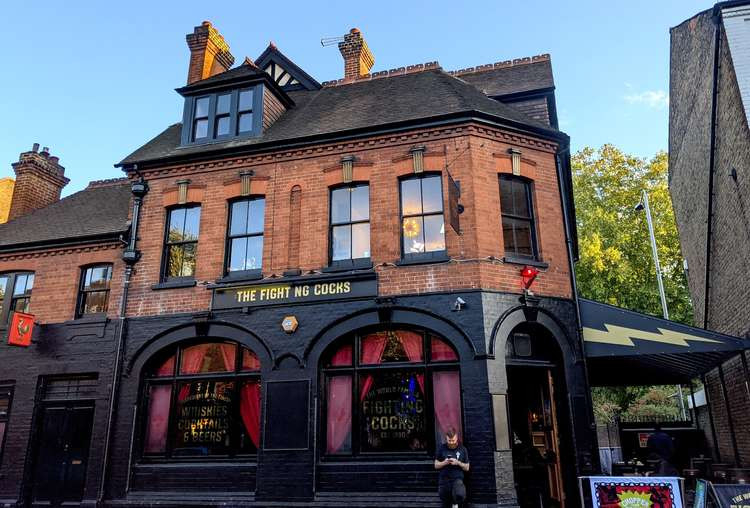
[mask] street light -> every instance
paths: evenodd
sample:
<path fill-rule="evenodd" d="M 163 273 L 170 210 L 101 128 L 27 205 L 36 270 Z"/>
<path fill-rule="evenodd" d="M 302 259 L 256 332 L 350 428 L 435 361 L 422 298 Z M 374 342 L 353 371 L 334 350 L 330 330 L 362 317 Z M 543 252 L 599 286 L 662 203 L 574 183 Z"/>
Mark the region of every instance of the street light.
<path fill-rule="evenodd" d="M 640 211 L 645 210 L 655 268 L 660 296 L 663 315 L 664 319 L 669 319 L 668 308 L 667 306 L 657 248 L 648 197 L 648 194 L 644 188 L 641 197 L 641 201 L 635 207 L 635 211 Z M 684 421 L 686 418 L 683 394 L 681 385 L 677 385 L 681 412 Z"/>

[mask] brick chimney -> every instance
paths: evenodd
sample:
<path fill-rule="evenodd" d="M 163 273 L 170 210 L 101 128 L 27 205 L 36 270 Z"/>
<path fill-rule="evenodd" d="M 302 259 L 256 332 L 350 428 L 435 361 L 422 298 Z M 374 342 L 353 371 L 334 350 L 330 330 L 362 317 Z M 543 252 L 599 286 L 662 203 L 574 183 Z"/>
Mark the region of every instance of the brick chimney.
<path fill-rule="evenodd" d="M 21 153 L 18 162 L 12 164 L 16 178 L 8 216 L 9 221 L 38 209 L 45 207 L 59 200 L 63 187 L 69 183 L 69 179 L 64 176 L 64 167 L 60 165 L 58 157 L 51 156 L 46 146 L 39 153 L 39 143 L 34 143 L 31 151 Z"/>
<path fill-rule="evenodd" d="M 202 80 L 230 69 L 235 60 L 229 49 L 228 45 L 221 34 L 215 29 L 209 21 L 204 21 L 201 25 L 194 28 L 194 32 L 186 35 L 187 44 L 191 52 L 187 84 L 191 84 L 197 81 Z"/>
<path fill-rule="evenodd" d="M 338 47 L 344 59 L 344 79 L 347 81 L 355 80 L 360 77 L 368 74 L 374 63 L 374 57 L 362 35 L 358 28 L 352 28 L 349 33 L 344 36 L 344 41 L 339 43 Z"/>

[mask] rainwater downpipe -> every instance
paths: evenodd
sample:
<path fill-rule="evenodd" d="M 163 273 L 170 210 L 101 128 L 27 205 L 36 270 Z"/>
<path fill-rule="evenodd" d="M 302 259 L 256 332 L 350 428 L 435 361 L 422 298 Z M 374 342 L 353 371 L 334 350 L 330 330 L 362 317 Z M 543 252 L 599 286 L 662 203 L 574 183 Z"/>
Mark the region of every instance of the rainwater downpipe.
<path fill-rule="evenodd" d="M 110 455 L 113 423 L 116 416 L 117 399 L 119 392 L 119 385 L 122 360 L 124 352 L 124 333 L 129 286 L 135 265 L 140 258 L 140 253 L 136 248 L 140 210 L 143 198 L 148 193 L 148 185 L 141 175 L 139 180 L 131 183 L 131 190 L 133 197 L 132 217 L 129 242 L 123 253 L 122 258 L 126 265 L 124 275 L 123 285 L 118 316 L 118 325 L 115 338 L 116 347 L 107 423 L 104 444 L 103 464 L 97 500 L 97 504 L 101 504 L 105 494 L 106 484 L 110 467 Z M 133 165 L 133 169 L 137 174 L 137 167 Z"/>
<path fill-rule="evenodd" d="M 710 138 L 709 167 L 708 198 L 707 223 L 706 234 L 706 256 L 704 290 L 704 305 L 703 328 L 708 329 L 709 313 L 710 276 L 712 231 L 713 199 L 713 193 L 715 169 L 716 128 L 717 120 L 718 94 L 719 66 L 720 47 L 721 43 L 720 31 L 720 22 L 717 15 L 714 19 L 715 26 L 714 35 L 714 43 L 713 72 Z"/>
<path fill-rule="evenodd" d="M 569 153 L 570 148 L 568 143 L 562 150 L 558 149 L 555 156 L 558 185 L 562 208 L 564 229 L 568 258 L 570 277 L 576 317 L 576 325 L 578 336 L 580 337 L 581 361 L 586 386 L 585 393 L 586 399 L 589 410 L 593 412 L 593 406 L 591 394 L 591 389 L 586 361 L 585 345 L 583 337 L 583 330 L 581 318 L 574 260 L 573 257 L 573 243 L 570 224 L 570 217 L 566 199 L 565 186 L 563 178 L 561 154 Z M 598 457 L 595 457 L 592 449 L 592 469 L 598 462 Z M 574 432 L 573 439 L 573 450 L 578 449 L 576 443 L 577 440 Z M 590 419 L 589 425 L 594 427 L 590 430 L 595 432 L 595 423 Z M 574 408 L 571 399 L 569 411 L 573 414 Z M 581 472 L 581 465 L 577 463 L 577 469 Z M 576 454 L 576 462 L 578 463 L 578 457 Z M 572 196 L 573 189 L 569 190 Z M 588 416 L 592 416 L 591 412 Z"/>

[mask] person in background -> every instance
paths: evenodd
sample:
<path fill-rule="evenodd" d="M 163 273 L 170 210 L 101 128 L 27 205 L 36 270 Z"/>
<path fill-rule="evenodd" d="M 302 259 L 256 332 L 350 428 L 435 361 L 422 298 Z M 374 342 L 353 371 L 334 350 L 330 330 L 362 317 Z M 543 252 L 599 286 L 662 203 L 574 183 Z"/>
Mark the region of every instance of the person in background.
<path fill-rule="evenodd" d="M 666 433 L 662 431 L 661 425 L 658 422 L 655 426 L 655 431 L 648 437 L 647 446 L 650 458 L 659 460 L 659 464 L 657 468 L 653 473 L 654 476 L 679 476 L 678 471 L 671 462 L 674 451 L 674 444 L 672 438 Z"/>
<path fill-rule="evenodd" d="M 460 444 L 458 434 L 454 428 L 450 428 L 445 433 L 446 441 L 440 445 L 437 451 L 434 463 L 435 469 L 439 471 L 439 495 L 444 508 L 456 508 L 463 505 L 466 498 L 466 489 L 463 481 L 465 472 L 469 471 L 469 455 L 465 447 Z"/>

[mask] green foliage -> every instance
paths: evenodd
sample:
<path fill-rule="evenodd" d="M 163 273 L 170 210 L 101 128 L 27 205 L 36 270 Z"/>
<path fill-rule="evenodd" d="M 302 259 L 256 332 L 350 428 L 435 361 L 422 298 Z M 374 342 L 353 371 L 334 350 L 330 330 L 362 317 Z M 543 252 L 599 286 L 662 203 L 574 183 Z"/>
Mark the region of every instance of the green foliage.
<path fill-rule="evenodd" d="M 576 276 L 579 292 L 582 297 L 661 317 L 661 307 L 645 212 L 635 210 L 644 188 L 648 194 L 670 319 L 688 324 L 692 324 L 692 308 L 684 272 L 678 234 L 668 188 L 667 153 L 660 152 L 649 160 L 628 155 L 611 145 L 604 145 L 598 150 L 586 147 L 571 157 L 579 244 L 580 259 L 576 266 Z M 608 387 L 592 389 L 596 420 L 604 422 L 612 420 L 615 414 L 630 416 L 669 415 L 678 413 L 677 402 L 668 395 L 675 393 L 674 387 Z"/>
<path fill-rule="evenodd" d="M 582 297 L 658 316 L 662 313 L 645 212 L 635 210 L 644 189 L 648 192 L 670 319 L 686 323 L 692 323 L 692 312 L 671 200 L 668 189 L 667 155 L 661 151 L 650 160 L 629 156 L 612 145 L 604 145 L 598 150 L 585 148 L 572 156 L 572 165 L 577 222 L 579 237 L 580 259 L 576 267 L 578 287 Z"/>

